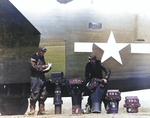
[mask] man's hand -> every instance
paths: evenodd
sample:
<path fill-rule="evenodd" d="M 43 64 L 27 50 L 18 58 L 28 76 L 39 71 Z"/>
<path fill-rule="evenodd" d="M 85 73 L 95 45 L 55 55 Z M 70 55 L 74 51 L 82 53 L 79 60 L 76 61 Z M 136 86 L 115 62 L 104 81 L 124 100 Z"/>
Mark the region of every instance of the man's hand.
<path fill-rule="evenodd" d="M 104 83 L 107 83 L 107 79 L 102 79 Z"/>
<path fill-rule="evenodd" d="M 44 69 L 48 67 L 48 65 L 42 65 L 42 69 L 43 67 Z"/>

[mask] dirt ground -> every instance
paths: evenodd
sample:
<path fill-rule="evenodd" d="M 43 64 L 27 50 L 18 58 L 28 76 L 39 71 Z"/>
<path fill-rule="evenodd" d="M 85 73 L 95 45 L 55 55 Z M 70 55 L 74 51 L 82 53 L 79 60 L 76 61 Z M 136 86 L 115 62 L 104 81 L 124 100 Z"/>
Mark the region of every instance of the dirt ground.
<path fill-rule="evenodd" d="M 56 115 L 37 115 L 31 116 L 25 115 L 19 116 L 21 115 L 16 116 L 18 115 L 12 116 L 0 116 L 0 118 L 150 118 L 150 113 L 142 113 L 128 114 L 127 113 L 123 114 L 122 113 L 120 114 L 121 113 L 117 114 L 107 114 L 101 113 L 103 114 L 89 114 L 75 115 L 68 115 L 64 114 Z"/>
<path fill-rule="evenodd" d="M 39 109 L 38 107 L 38 103 L 36 104 L 37 108 L 36 106 L 36 111 L 35 115 L 31 116 L 28 115 L 29 109 L 30 111 L 29 106 L 26 113 L 24 114 L 26 115 L 21 115 L 5 116 L 0 116 L 0 118 L 150 118 L 150 112 L 148 111 L 150 111 L 148 108 L 147 110 L 140 107 L 138 113 L 127 113 L 125 108 L 122 107 L 124 103 L 125 102 L 121 103 L 122 102 L 119 103 L 120 107 L 118 111 L 118 114 L 107 114 L 103 106 L 104 106 L 102 103 L 101 107 L 102 105 L 102 111 L 101 109 L 102 113 L 100 114 L 84 114 L 78 115 L 72 114 L 72 109 L 71 98 L 63 98 L 62 110 L 61 114 L 55 114 L 55 107 L 53 103 L 53 98 L 48 98 L 45 103 L 45 108 L 47 115 L 37 115 L 38 109 Z M 85 107 L 85 105 L 87 101 L 87 97 L 86 96 L 83 100 L 82 105 L 82 109 L 86 108 Z"/>

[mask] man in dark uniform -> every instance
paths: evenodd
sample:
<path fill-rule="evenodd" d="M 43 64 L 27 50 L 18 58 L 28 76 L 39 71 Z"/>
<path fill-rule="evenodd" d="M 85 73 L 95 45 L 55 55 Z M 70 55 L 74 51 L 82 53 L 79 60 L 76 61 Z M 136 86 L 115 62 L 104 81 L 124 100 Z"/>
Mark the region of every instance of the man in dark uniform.
<path fill-rule="evenodd" d="M 110 69 L 104 66 L 101 62 L 102 61 L 97 60 L 95 55 L 93 54 L 92 53 L 89 57 L 89 61 L 86 65 L 85 69 L 85 73 L 86 81 L 87 85 L 86 85 L 87 87 L 91 86 L 91 81 L 93 81 L 92 79 L 96 78 L 99 81 L 95 81 L 99 84 L 91 90 L 90 91 L 87 105 L 86 106 L 86 110 L 87 113 L 91 111 L 88 111 L 87 112 L 87 108 L 89 110 L 89 108 L 91 109 L 93 113 L 95 113 L 93 112 L 99 113 L 101 112 L 99 107 L 102 100 L 103 96 L 105 92 L 105 88 L 110 75 Z M 103 75 L 102 71 L 106 72 L 105 73 L 105 77 L 103 77 Z"/>
<path fill-rule="evenodd" d="M 39 109 L 38 114 L 40 115 L 45 114 L 45 112 L 44 103 L 47 97 L 46 86 L 46 82 L 45 73 L 49 71 L 50 70 L 52 66 L 51 67 L 49 63 L 47 64 L 45 63 L 44 54 L 47 50 L 47 49 L 43 47 L 39 47 L 38 50 L 38 52 L 33 54 L 30 58 L 30 63 L 29 63 L 31 71 L 31 87 L 30 104 L 30 112 L 27 114 L 32 115 L 34 115 L 35 111 L 35 105 L 38 100 L 39 102 Z"/>

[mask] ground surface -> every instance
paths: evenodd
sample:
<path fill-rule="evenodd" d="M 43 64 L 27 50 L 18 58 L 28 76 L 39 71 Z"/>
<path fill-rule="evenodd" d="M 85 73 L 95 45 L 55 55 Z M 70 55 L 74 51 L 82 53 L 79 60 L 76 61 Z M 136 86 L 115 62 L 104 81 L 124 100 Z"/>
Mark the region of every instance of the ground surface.
<path fill-rule="evenodd" d="M 138 91 L 128 92 L 121 93 L 121 98 L 122 98 L 119 102 L 119 107 L 118 114 L 107 114 L 104 108 L 104 106 L 102 103 L 102 113 L 100 114 L 88 114 L 76 115 L 72 115 L 72 105 L 71 98 L 67 98 L 63 97 L 62 100 L 63 100 L 62 109 L 62 113 L 58 115 L 55 114 L 55 108 L 53 102 L 53 98 L 48 98 L 45 103 L 45 107 L 47 114 L 48 115 L 37 115 L 38 109 L 38 104 L 37 102 L 36 108 L 36 112 L 34 116 L 29 116 L 28 113 L 30 109 L 28 107 L 27 113 L 26 111 L 25 115 L 21 115 L 5 116 L 1 116 L 0 114 L 0 118 L 150 118 L 150 97 L 149 92 L 150 94 L 150 89 L 146 90 L 142 90 Z M 125 108 L 123 106 L 125 103 L 125 96 L 138 96 L 138 97 L 140 101 L 141 107 L 138 108 L 138 113 L 127 113 Z M 82 109 L 84 109 L 87 101 L 87 97 L 84 97 L 82 101 Z"/>
<path fill-rule="evenodd" d="M 105 114 L 101 113 L 103 114 L 90 114 L 74 115 L 68 115 L 64 114 L 60 115 L 36 115 L 32 116 L 24 115 L 19 116 L 21 115 L 9 116 L 0 116 L 0 118 L 150 118 L 150 113 L 133 113 L 135 114 L 126 113 L 122 114 L 124 113 L 119 114 L 121 113 L 115 114 Z"/>

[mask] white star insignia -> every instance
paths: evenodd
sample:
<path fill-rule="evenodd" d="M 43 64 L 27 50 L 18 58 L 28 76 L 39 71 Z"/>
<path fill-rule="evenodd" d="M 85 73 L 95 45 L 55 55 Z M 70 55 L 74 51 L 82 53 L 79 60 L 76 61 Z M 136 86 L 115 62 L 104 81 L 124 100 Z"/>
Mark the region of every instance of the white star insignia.
<path fill-rule="evenodd" d="M 116 43 L 114 36 L 112 30 L 111 32 L 107 43 L 94 43 L 103 50 L 104 50 L 104 53 L 101 60 L 103 62 L 109 58 L 112 57 L 116 60 L 121 64 L 122 64 L 122 62 L 119 51 L 128 45 L 130 44 L 126 43 Z"/>
<path fill-rule="evenodd" d="M 93 43 L 96 45 L 103 50 L 104 50 L 104 53 L 101 60 L 103 62 L 109 58 L 111 57 L 113 58 L 121 64 L 123 65 L 120 55 L 119 51 L 125 47 L 130 44 L 131 48 L 131 53 L 142 54 L 150 54 L 150 44 L 147 43 L 143 44 L 145 43 L 140 44 L 142 43 L 138 44 L 140 43 L 116 43 L 115 38 L 112 31 L 111 32 L 107 43 Z M 92 52 L 92 48 L 93 44 L 92 42 L 74 42 L 74 52 Z"/>

